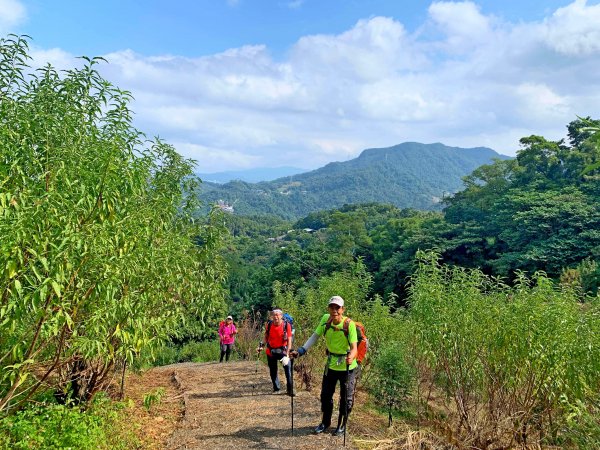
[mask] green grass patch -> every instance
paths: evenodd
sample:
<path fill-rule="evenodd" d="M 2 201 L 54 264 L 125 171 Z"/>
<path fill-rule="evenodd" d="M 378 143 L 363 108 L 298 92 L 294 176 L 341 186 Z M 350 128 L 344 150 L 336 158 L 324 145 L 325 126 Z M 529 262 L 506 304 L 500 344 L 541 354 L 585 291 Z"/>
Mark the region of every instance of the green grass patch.
<path fill-rule="evenodd" d="M 182 345 L 167 344 L 157 349 L 154 358 L 143 358 L 135 362 L 135 368 L 145 368 L 185 362 L 203 362 L 218 361 L 220 356 L 220 349 L 218 341 L 203 341 L 199 342 L 188 342 Z M 230 358 L 236 359 L 235 349 Z"/>
<path fill-rule="evenodd" d="M 79 450 L 108 449 L 131 449 L 140 447 L 139 441 L 125 430 L 121 428 L 119 418 L 125 405 L 113 402 L 103 395 L 98 395 L 85 411 L 77 406 L 62 405 L 49 402 L 29 405 L 25 408 L 0 420 L 0 448 L 5 448 L 29 450 L 44 449 L 75 449 Z"/>

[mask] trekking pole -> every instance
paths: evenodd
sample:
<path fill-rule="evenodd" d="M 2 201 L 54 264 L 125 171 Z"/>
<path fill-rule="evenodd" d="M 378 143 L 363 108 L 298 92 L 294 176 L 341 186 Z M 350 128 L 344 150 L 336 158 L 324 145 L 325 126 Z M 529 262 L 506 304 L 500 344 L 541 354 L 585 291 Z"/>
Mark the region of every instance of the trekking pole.
<path fill-rule="evenodd" d="M 291 433 L 293 437 L 294 435 L 294 394 L 295 394 L 294 390 L 294 386 L 293 375 L 294 377 L 293 368 L 293 359 L 290 359 L 290 373 L 291 389 L 290 393 L 291 401 Z"/>
<path fill-rule="evenodd" d="M 255 375 L 257 374 L 258 370 L 258 364 L 260 357 L 260 351 L 258 352 L 257 353 L 255 364 Z"/>
<path fill-rule="evenodd" d="M 260 349 L 257 353 L 255 364 L 255 374 L 253 386 L 253 396 L 255 395 L 255 391 L 257 382 L 258 364 L 260 357 Z M 259 346 L 259 349 L 263 348 Z"/>
<path fill-rule="evenodd" d="M 346 447 L 346 431 L 348 424 L 348 396 L 349 392 L 348 388 L 349 382 L 348 384 L 349 378 L 349 365 L 346 358 L 346 369 L 345 390 L 345 394 L 346 396 L 344 404 L 344 420 L 345 418 L 343 437 L 343 446 Z M 349 351 L 346 355 L 347 358 L 349 354 Z"/>

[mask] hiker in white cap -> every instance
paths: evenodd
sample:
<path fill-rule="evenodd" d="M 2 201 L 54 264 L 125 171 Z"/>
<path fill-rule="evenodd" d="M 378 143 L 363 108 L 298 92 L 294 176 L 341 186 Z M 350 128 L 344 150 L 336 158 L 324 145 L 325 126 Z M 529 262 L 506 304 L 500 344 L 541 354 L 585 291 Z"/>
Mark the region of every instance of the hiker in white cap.
<path fill-rule="evenodd" d="M 279 393 L 281 388 L 280 382 L 278 376 L 278 367 L 277 363 L 281 360 L 286 378 L 286 391 L 288 395 L 294 396 L 292 380 L 292 365 L 289 356 L 292 345 L 292 328 L 290 323 L 283 319 L 283 310 L 276 308 L 271 311 L 271 318 L 266 324 L 265 329 L 264 342 L 260 342 L 257 352 L 265 348 L 274 393 Z"/>
<path fill-rule="evenodd" d="M 321 422 L 313 431 L 318 434 L 327 430 L 331 423 L 333 408 L 333 397 L 337 382 L 340 381 L 340 398 L 338 424 L 333 434 L 339 436 L 345 435 L 345 430 L 348 416 L 352 410 L 354 393 L 357 346 L 358 339 L 355 322 L 344 316 L 344 299 L 337 295 L 330 298 L 328 302 L 328 313 L 323 316 L 313 334 L 303 346 L 299 347 L 297 351 L 291 353 L 293 358 L 304 355 L 317 340 L 319 336 L 325 336 L 327 351 L 327 362 L 323 378 L 320 398 L 321 402 L 322 418 Z"/>

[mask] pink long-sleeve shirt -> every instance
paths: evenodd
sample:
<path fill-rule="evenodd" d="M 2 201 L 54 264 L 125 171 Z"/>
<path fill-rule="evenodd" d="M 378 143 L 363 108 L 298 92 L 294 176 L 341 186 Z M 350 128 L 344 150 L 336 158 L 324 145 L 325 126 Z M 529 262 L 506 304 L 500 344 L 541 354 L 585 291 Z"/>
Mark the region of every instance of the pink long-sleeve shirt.
<path fill-rule="evenodd" d="M 221 344 L 233 344 L 235 339 L 235 333 L 237 330 L 233 322 L 228 326 L 226 322 L 219 327 L 219 335 Z"/>

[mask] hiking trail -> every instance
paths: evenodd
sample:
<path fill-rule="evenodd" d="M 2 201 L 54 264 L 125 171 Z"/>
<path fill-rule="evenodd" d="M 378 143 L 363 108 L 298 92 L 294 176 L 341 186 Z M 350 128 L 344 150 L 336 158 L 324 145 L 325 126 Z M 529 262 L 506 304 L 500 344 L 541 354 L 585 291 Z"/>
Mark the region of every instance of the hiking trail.
<path fill-rule="evenodd" d="M 267 366 L 259 363 L 257 374 L 255 363 L 250 361 L 235 361 L 226 363 L 183 363 L 152 369 L 171 373 L 185 404 L 183 415 L 174 432 L 169 438 L 165 447 L 169 450 L 219 449 L 312 449 L 343 449 L 343 437 L 333 437 L 330 432 L 319 435 L 312 434 L 313 429 L 321 420 L 319 399 L 314 393 L 298 390 L 294 402 L 294 435 L 291 434 L 291 398 L 284 394 L 273 394 Z M 354 449 L 351 441 L 352 421 L 351 417 L 345 448 Z M 285 392 L 285 378 L 281 369 L 282 391 Z M 337 412 L 334 412 L 333 422 L 337 423 Z"/>

